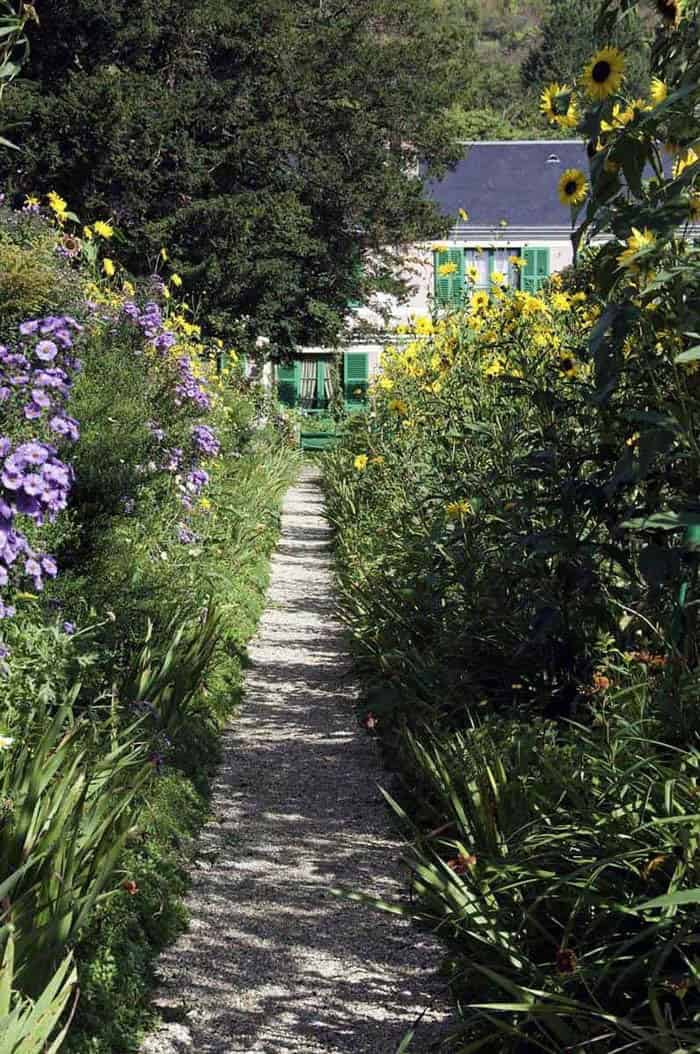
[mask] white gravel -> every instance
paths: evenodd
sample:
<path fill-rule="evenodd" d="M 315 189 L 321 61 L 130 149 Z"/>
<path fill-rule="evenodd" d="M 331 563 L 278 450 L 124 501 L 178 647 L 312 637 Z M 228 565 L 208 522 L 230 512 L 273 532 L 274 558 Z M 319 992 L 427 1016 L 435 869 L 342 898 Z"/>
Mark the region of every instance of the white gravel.
<path fill-rule="evenodd" d="M 323 516 L 323 500 L 315 470 L 306 468 L 284 502 L 282 536 L 273 561 L 268 607 L 253 645 L 242 716 L 225 732 L 223 760 L 214 789 L 213 818 L 203 832 L 188 905 L 191 929 L 160 959 L 161 984 L 156 1001 L 165 1023 L 143 1043 L 142 1054 L 232 1054 L 239 1051 L 311 1054 L 393 1054 L 406 1031 L 424 1010 L 410 1054 L 431 1051 L 445 1034 L 448 1013 L 445 983 L 436 973 L 442 952 L 433 941 L 403 920 L 330 895 L 329 888 L 340 885 L 391 898 L 406 894 L 400 863 L 401 845 L 393 831 L 377 785 L 385 781 L 373 744 L 354 721 L 355 686 L 350 682 L 350 662 L 334 611 L 331 576 L 330 530 Z"/>

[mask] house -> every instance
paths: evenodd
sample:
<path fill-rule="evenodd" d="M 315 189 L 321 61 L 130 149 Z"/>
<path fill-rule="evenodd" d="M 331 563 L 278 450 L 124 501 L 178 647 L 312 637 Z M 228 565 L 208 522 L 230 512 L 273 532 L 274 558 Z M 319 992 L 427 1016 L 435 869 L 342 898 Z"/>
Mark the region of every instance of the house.
<path fill-rule="evenodd" d="M 383 346 L 395 339 L 395 325 L 454 306 L 461 301 L 468 267 L 477 269 L 476 288 L 489 288 L 489 276 L 495 269 L 504 274 L 511 285 L 535 292 L 552 272 L 560 270 L 573 261 L 571 211 L 559 202 L 557 185 L 562 173 L 568 168 L 589 169 L 585 145 L 579 140 L 525 140 L 465 143 L 464 158 L 440 180 L 426 183 L 426 192 L 453 221 L 453 226 L 440 245 L 418 244 L 407 247 L 402 275 L 410 288 L 405 303 L 379 293 L 366 305 L 352 309 L 347 328 L 359 334 L 342 351 L 343 398 L 349 410 L 363 405 L 368 382 L 378 369 Z M 276 367 L 279 397 L 283 402 L 313 411 L 324 410 L 330 397 L 333 353 L 323 348 L 301 348 L 295 362 Z M 441 276 L 438 269 L 447 262 L 455 266 L 449 275 Z M 513 265 L 513 257 L 523 261 L 520 266 Z"/>

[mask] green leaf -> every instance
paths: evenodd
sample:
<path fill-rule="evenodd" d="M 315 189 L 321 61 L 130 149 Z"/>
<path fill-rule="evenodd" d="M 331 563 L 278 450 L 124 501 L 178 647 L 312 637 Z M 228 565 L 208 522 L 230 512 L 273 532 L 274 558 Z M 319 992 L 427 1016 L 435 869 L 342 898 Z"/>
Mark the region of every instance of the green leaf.
<path fill-rule="evenodd" d="M 674 364 L 680 364 L 695 361 L 700 359 L 700 343 L 682 352 L 674 358 Z"/>

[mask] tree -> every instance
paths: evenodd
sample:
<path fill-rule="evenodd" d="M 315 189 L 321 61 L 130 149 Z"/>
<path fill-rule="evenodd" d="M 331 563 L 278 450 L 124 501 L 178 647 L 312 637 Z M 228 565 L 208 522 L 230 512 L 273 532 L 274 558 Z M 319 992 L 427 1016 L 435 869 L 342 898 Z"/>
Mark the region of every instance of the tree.
<path fill-rule="evenodd" d="M 368 292 L 371 279 L 354 265 L 360 248 L 380 255 L 384 246 L 436 234 L 442 226 L 413 171 L 419 158 L 427 163 L 429 175 L 439 174 L 457 155 L 447 111 L 464 82 L 473 37 L 471 8 L 457 0 L 250 0 L 244 6 L 210 0 L 56 0 L 42 17 L 41 31 L 34 34 L 27 82 L 6 96 L 10 118 L 21 127 L 22 157 L 1 159 L 0 177 L 16 192 L 57 190 L 86 215 L 110 215 L 128 233 L 127 262 L 136 269 L 166 244 L 191 296 L 222 326 L 244 313 L 281 345 L 332 339 L 339 327 L 348 301 Z"/>
<path fill-rule="evenodd" d="M 522 81 L 525 88 L 539 90 L 553 82 L 573 84 L 587 61 L 598 47 L 611 43 L 623 48 L 626 57 L 628 86 L 633 94 L 643 94 L 648 87 L 649 43 L 642 21 L 634 8 L 630 9 L 620 21 L 612 40 L 597 40 L 596 24 L 600 9 L 599 0 L 552 0 L 551 9 L 543 24 L 541 42 L 529 53 L 522 66 Z"/>

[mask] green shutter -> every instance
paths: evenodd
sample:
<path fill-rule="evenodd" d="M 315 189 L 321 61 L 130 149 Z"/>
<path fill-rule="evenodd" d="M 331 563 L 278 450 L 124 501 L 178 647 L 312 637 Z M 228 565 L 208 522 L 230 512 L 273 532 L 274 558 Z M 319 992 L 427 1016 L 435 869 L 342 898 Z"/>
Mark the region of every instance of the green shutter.
<path fill-rule="evenodd" d="M 444 251 L 434 253 L 434 292 L 437 305 L 441 307 L 458 307 L 462 303 L 464 291 L 464 251 L 460 249 L 448 249 Z M 448 263 L 456 265 L 456 271 L 452 274 L 443 276 L 439 275 L 439 268 Z"/>
<path fill-rule="evenodd" d="M 550 253 L 549 248 L 525 248 L 522 255 L 526 262 L 522 274 L 521 285 L 524 292 L 537 293 L 542 287 L 550 273 Z"/>
<path fill-rule="evenodd" d="M 301 360 L 294 360 L 293 362 L 277 364 L 276 371 L 278 394 L 279 401 L 288 406 L 292 407 L 296 405 L 299 396 L 301 376 Z"/>
<path fill-rule="evenodd" d="M 343 358 L 344 388 L 346 408 L 350 409 L 363 407 L 366 401 L 367 390 L 369 377 L 369 357 L 367 352 L 345 352 Z"/>

